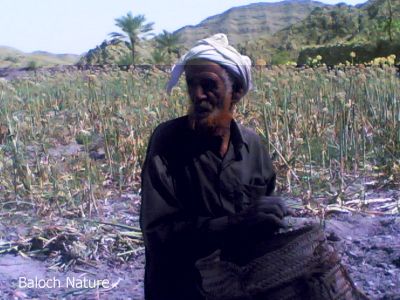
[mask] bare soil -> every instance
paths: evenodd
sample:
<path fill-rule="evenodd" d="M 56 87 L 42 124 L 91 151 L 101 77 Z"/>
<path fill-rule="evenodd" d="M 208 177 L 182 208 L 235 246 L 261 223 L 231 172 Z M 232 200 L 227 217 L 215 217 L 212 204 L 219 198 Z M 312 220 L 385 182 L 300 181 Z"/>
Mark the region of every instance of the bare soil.
<path fill-rule="evenodd" d="M 63 271 L 51 268 L 53 261 L 51 256 L 40 259 L 34 259 L 16 254 L 6 254 L 0 255 L 0 299 L 138 299 L 143 299 L 143 293 L 144 257 L 143 248 L 139 247 L 137 252 L 126 261 L 121 261 L 112 256 L 90 261 L 86 264 L 76 264 Z M 372 299 L 400 299 L 400 215 L 383 215 L 375 216 L 359 214 L 342 213 L 332 215 L 324 222 L 328 238 L 335 246 L 342 255 L 342 260 L 352 277 L 356 285 Z M 127 197 L 122 197 L 115 201 L 102 202 L 102 217 L 107 218 L 120 215 L 118 222 L 137 226 L 137 198 Z M 27 222 L 19 222 L 18 226 L 2 217 L 0 221 L 0 241 L 11 241 L 29 233 L 31 225 Z M 108 280 L 108 284 L 94 288 L 88 288 L 75 282 L 94 280 Z M 321 222 L 317 217 L 302 217 L 299 211 L 299 221 Z M 41 288 L 39 281 L 35 287 L 26 286 L 29 282 L 33 282 L 35 278 L 42 281 Z M 43 280 L 47 280 L 47 287 Z"/>
<path fill-rule="evenodd" d="M 0 299 L 143 299 L 144 255 L 144 248 L 142 243 L 136 244 L 136 250 L 128 255 L 118 256 L 124 241 L 119 235 L 118 227 L 103 224 L 97 228 L 93 226 L 81 225 L 68 219 L 51 218 L 39 221 L 26 215 L 22 219 L 15 215 L 6 217 L 0 215 L 0 246 L 7 241 L 17 245 L 16 241 L 27 240 L 32 244 L 31 236 L 37 236 L 37 227 L 48 228 L 64 228 L 59 224 L 64 224 L 66 231 L 71 231 L 71 223 L 76 225 L 76 240 L 86 241 L 88 247 L 92 240 L 98 239 L 99 234 L 104 233 L 103 240 L 98 243 L 98 247 L 89 258 L 77 260 L 56 249 L 43 256 L 27 257 L 23 251 L 6 251 L 9 252 L 0 256 Z M 134 227 L 138 227 L 138 196 L 132 195 L 124 195 L 111 200 L 99 200 L 97 205 L 101 207 L 98 212 L 98 220 L 118 224 L 124 224 Z M 67 267 L 60 268 L 60 258 L 75 262 Z M 63 243 L 69 243 L 68 239 L 64 239 Z M 24 252 L 29 254 L 33 252 Z"/>
<path fill-rule="evenodd" d="M 347 268 L 356 286 L 372 299 L 400 299 L 400 216 L 367 216 L 359 214 L 344 214 L 335 216 L 325 221 L 325 229 L 328 239 L 340 253 L 342 258 L 342 262 Z"/>

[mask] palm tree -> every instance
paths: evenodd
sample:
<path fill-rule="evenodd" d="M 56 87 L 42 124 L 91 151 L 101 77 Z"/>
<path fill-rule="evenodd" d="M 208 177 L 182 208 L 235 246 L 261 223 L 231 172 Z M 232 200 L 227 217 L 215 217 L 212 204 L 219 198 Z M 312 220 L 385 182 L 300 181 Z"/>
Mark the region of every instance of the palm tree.
<path fill-rule="evenodd" d="M 145 24 L 145 15 L 138 15 L 133 17 L 131 11 L 125 16 L 115 19 L 116 23 L 114 24 L 119 27 L 124 33 L 113 32 L 109 35 L 114 38 L 127 41 L 127 45 L 131 51 L 132 57 L 132 65 L 135 61 L 135 47 L 136 43 L 140 42 L 145 36 L 151 35 L 150 31 L 152 31 L 154 23 L 152 22 Z"/>
<path fill-rule="evenodd" d="M 165 30 L 163 30 L 163 32 L 159 34 L 159 35 L 155 37 L 155 40 L 157 44 L 157 48 L 167 51 L 167 52 L 169 56 L 173 53 L 175 53 L 179 59 L 180 55 L 180 52 L 181 48 L 179 44 L 179 38 L 178 34 L 174 33 L 171 33 Z"/>
<path fill-rule="evenodd" d="M 157 48 L 155 50 L 154 48 L 152 52 L 151 53 L 151 57 L 149 60 L 150 63 L 153 64 L 157 65 L 161 65 L 165 63 L 167 59 L 166 57 L 166 53 L 162 50 Z"/>

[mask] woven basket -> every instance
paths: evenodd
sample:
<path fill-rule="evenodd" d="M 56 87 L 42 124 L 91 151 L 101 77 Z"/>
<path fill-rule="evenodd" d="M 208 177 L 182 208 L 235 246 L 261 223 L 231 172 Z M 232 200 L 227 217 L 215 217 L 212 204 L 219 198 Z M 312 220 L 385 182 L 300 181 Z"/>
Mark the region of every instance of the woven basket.
<path fill-rule="evenodd" d="M 369 299 L 356 288 L 344 267 L 340 264 L 340 259 L 334 250 L 328 243 L 322 229 L 317 224 L 296 230 L 276 235 L 265 244 L 256 247 L 262 249 L 262 255 L 250 260 L 243 265 L 222 259 L 221 250 L 216 251 L 211 255 L 196 262 L 196 266 L 202 276 L 202 288 L 205 298 L 209 300 L 235 300 L 260 299 L 267 300 L 301 299 L 314 300 L 335 299 Z"/>

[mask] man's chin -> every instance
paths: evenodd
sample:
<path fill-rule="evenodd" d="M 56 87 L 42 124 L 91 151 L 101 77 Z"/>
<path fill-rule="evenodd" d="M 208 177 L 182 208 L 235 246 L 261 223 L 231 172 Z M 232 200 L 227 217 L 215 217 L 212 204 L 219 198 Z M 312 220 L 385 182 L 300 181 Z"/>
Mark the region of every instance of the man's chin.
<path fill-rule="evenodd" d="M 215 121 L 210 112 L 205 112 L 201 113 L 198 113 L 189 115 L 189 117 L 192 129 L 203 131 L 212 131 L 215 126 Z"/>
<path fill-rule="evenodd" d="M 197 131 L 213 134 L 220 128 L 230 128 L 230 122 L 233 117 L 231 113 L 225 113 L 225 114 L 210 112 L 198 114 L 198 113 L 193 112 L 189 114 L 189 119 L 191 128 Z"/>
<path fill-rule="evenodd" d="M 212 112 L 208 111 L 203 111 L 201 112 L 195 113 L 193 117 L 194 117 L 195 120 L 203 121 L 208 122 L 206 121 L 212 118 Z"/>

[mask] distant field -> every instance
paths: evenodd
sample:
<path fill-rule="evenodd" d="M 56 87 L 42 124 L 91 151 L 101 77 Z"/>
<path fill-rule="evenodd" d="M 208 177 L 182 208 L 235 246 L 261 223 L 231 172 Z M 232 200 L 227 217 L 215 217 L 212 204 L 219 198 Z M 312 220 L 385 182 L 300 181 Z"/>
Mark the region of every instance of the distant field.
<path fill-rule="evenodd" d="M 138 191 L 140 186 L 139 176 L 149 136 L 156 125 L 163 121 L 186 114 L 187 100 L 183 83 L 168 97 L 164 91 L 167 75 L 159 69 L 132 73 L 118 70 L 94 73 L 89 71 L 60 73 L 50 76 L 39 73 L 30 78 L 11 81 L 0 80 L 0 180 L 1 184 L 0 197 L 8 201 L 23 200 L 37 207 L 39 211 L 85 210 L 96 199 L 103 198 L 111 191 Z M 278 172 L 279 190 L 300 197 L 306 201 L 316 201 L 317 206 L 337 203 L 345 205 L 344 191 L 356 180 L 374 178 L 382 186 L 396 186 L 400 181 L 400 86 L 396 69 L 391 67 L 349 67 L 328 71 L 324 68 L 297 69 L 288 67 L 275 67 L 270 70 L 254 70 L 255 89 L 239 103 L 236 114 L 239 121 L 253 128 L 262 138 L 273 159 Z M 359 184 L 358 194 L 365 193 L 365 187 Z M 390 211 L 399 210 L 395 205 Z M 323 198 L 325 202 L 317 202 Z"/>
<path fill-rule="evenodd" d="M 58 65 L 68 65 L 75 64 L 79 59 L 80 55 L 64 54 L 53 54 L 45 52 L 40 51 L 32 53 L 25 53 L 13 48 L 0 46 L 0 68 L 4 68 L 11 67 L 15 68 L 26 67 L 42 67 Z"/>

